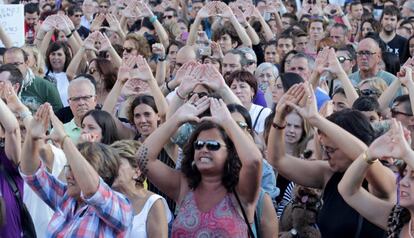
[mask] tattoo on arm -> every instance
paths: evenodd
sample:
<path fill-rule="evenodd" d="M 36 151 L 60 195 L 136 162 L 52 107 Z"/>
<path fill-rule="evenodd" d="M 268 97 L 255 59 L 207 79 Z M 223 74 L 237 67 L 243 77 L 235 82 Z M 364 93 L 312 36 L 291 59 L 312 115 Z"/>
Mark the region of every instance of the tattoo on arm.
<path fill-rule="evenodd" d="M 148 149 L 145 145 L 141 145 L 140 149 L 138 151 L 138 165 L 142 173 L 145 175 L 148 173 L 148 167 L 147 169 L 148 159 Z"/>

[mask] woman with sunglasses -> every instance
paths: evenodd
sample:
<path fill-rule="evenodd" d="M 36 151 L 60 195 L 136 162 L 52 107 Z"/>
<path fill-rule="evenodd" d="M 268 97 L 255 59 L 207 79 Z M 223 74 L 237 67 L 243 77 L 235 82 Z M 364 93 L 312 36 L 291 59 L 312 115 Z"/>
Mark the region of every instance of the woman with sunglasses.
<path fill-rule="evenodd" d="M 204 98 L 198 99 L 195 95 L 178 110 L 175 114 L 146 139 L 137 154 L 140 169 L 153 183 L 177 202 L 180 207 L 172 228 L 172 237 L 178 237 L 184 235 L 190 237 L 197 237 L 202 234 L 209 236 L 232 237 L 242 237 L 253 236 L 248 225 L 254 222 L 254 214 L 260 187 L 261 161 L 263 157 L 251 138 L 242 130 L 232 118 L 226 106 L 222 100 Z M 160 162 L 156 159 L 159 152 L 179 126 L 188 121 L 201 122 L 193 133 L 184 150 L 184 157 L 181 171 L 172 169 Z M 197 116 L 210 107 L 212 116 L 201 121 Z M 243 216 L 238 212 L 242 211 Z"/>
<path fill-rule="evenodd" d="M 283 176 L 300 185 L 323 190 L 323 205 L 318 215 L 318 226 L 323 237 L 381 237 L 385 234 L 377 227 L 367 221 L 360 218 L 360 214 L 344 202 L 337 189 L 337 185 L 352 162 L 364 151 L 374 138 L 375 134 L 369 122 L 361 112 L 349 110 L 344 110 L 333 114 L 327 118 L 322 117 L 317 110 L 316 101 L 313 90 L 309 84 L 305 85 L 293 85 L 277 105 L 276 113 L 269 136 L 268 150 L 270 162 Z M 289 112 L 289 108 L 293 108 L 314 127 L 318 128 L 323 157 L 315 161 L 303 160 L 286 154 L 284 132 L 286 125 L 286 116 Z M 372 194 L 381 199 L 394 199 L 395 179 L 391 170 L 378 163 L 371 167 L 366 176 L 367 183 L 363 186 L 365 187 L 369 184 L 369 190 Z M 300 101 L 304 101 L 305 106 L 298 106 Z"/>

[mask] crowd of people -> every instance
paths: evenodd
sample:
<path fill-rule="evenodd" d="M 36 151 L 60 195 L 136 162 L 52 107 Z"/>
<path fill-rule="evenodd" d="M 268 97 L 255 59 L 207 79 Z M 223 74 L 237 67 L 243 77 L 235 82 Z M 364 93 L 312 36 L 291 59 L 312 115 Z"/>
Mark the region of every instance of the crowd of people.
<path fill-rule="evenodd" d="M 0 24 L 0 140 L 0 238 L 28 237 L 211 237 L 382 238 L 413 237 L 412 219 L 414 208 L 414 0 L 158 0 L 24 0 L 5 3 L 24 5 L 24 46 L 16 46 Z"/>

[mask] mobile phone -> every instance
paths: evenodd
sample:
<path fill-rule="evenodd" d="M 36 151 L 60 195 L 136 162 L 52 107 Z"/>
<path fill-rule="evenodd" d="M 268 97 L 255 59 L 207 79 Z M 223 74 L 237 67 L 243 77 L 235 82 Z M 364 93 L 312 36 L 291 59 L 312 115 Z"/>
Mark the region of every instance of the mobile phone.
<path fill-rule="evenodd" d="M 199 47 L 198 50 L 200 55 L 203 56 L 211 56 L 211 47 L 209 46 L 205 46 L 203 47 Z"/>

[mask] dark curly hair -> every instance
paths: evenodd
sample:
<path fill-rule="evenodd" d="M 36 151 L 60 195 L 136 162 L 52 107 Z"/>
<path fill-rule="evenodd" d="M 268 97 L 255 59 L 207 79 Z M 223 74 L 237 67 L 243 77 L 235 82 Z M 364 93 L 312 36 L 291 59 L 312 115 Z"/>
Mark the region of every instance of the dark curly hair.
<path fill-rule="evenodd" d="M 184 148 L 183 155 L 184 153 L 181 170 L 185 176 L 188 180 L 190 189 L 196 189 L 201 181 L 201 175 L 198 169 L 191 164 L 194 160 L 194 155 L 195 151 L 193 145 L 196 140 L 201 132 L 212 129 L 217 129 L 220 133 L 222 138 L 227 146 L 228 156 L 224 166 L 224 170 L 222 178 L 222 183 L 228 192 L 232 192 L 235 188 L 239 180 L 239 176 L 242 165 L 238 155 L 235 147 L 231 139 L 225 132 L 223 128 L 217 124 L 209 121 L 204 121 L 197 126 Z"/>

